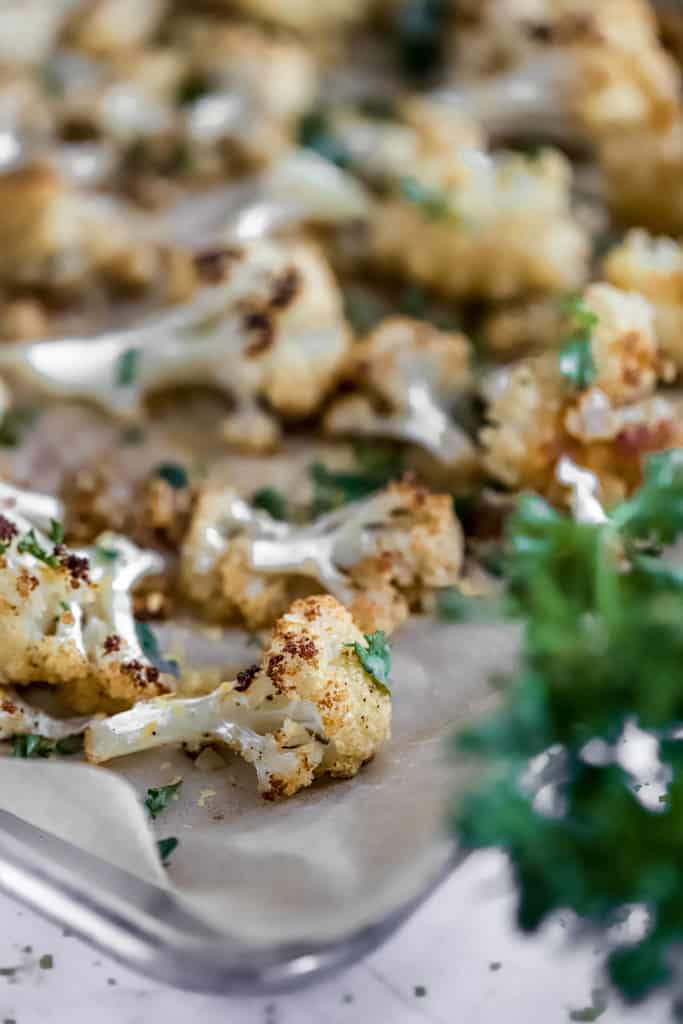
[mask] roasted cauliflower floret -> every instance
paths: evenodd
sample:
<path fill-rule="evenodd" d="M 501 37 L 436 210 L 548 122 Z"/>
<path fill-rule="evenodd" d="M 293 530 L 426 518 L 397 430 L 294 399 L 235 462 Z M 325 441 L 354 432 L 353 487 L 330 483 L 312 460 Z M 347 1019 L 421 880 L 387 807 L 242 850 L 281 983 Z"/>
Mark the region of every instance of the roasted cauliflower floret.
<path fill-rule="evenodd" d="M 81 712 L 117 707 L 168 691 L 171 679 L 162 675 L 143 653 L 135 630 L 130 591 L 137 580 L 161 567 L 159 557 L 142 551 L 123 538 L 104 534 L 95 547 L 73 552 L 61 542 L 61 507 L 54 499 L 0 484 L 0 531 L 3 550 L 0 559 L 0 680 L 13 687 L 38 681 L 58 686 L 71 707 Z"/>
<path fill-rule="evenodd" d="M 571 361 L 567 372 L 567 349 L 545 353 L 496 371 L 485 386 L 489 424 L 481 433 L 485 465 L 495 478 L 513 488 L 530 487 L 556 495 L 555 466 L 563 454 L 596 472 L 610 501 L 618 499 L 638 482 L 641 457 L 647 452 L 672 445 L 679 433 L 677 403 L 655 394 L 659 380 L 668 376 L 668 365 L 661 357 L 654 328 L 654 312 L 647 301 L 635 293 L 622 292 L 603 283 L 588 287 L 582 302 L 582 314 L 590 325 L 575 343 L 584 351 L 590 370 L 587 380 L 573 375 Z"/>
<path fill-rule="evenodd" d="M 59 740 L 82 733 L 89 722 L 90 717 L 68 718 L 57 718 L 44 711 L 34 707 L 25 701 L 15 689 L 0 686 L 0 741 L 23 735 L 32 735 L 51 740 Z"/>
<path fill-rule="evenodd" d="M 133 418 L 142 416 L 144 397 L 150 392 L 176 386 L 208 385 L 225 392 L 234 400 L 236 416 L 243 417 L 265 398 L 274 412 L 286 417 L 301 417 L 314 413 L 342 372 L 350 342 L 350 332 L 344 319 L 341 293 L 320 250 L 306 243 L 257 241 L 200 255 L 199 262 L 202 271 L 209 259 L 222 267 L 223 282 L 199 293 L 192 303 L 119 334 L 80 340 L 1 346 L 0 363 L 29 383 L 57 397 L 76 397 L 95 402 L 118 416 Z M 269 445 L 277 438 L 277 430 L 264 432 Z M 258 437 L 264 437 L 263 419 L 257 418 Z M 230 420 L 223 427 L 232 436 Z"/>
<path fill-rule="evenodd" d="M 645 227 L 654 232 L 676 235 L 683 232 L 683 191 L 681 184 L 683 173 L 683 116 L 665 131 L 647 130 L 616 134 L 600 146 L 599 162 L 605 181 L 606 194 L 609 205 L 615 217 L 626 224 Z"/>
<path fill-rule="evenodd" d="M 370 632 L 380 628 L 389 633 L 407 617 L 411 608 L 420 608 L 431 589 L 452 584 L 459 578 L 463 554 L 462 534 L 448 495 L 436 495 L 407 482 L 393 484 L 373 497 L 347 505 L 303 527 L 277 522 L 239 498 L 232 489 L 210 490 L 201 495 L 181 555 L 181 589 L 212 618 L 229 619 L 240 616 L 251 629 L 271 623 L 295 595 L 321 585 L 349 606 L 361 628 Z"/>
<path fill-rule="evenodd" d="M 597 5 L 588 0 L 500 0 L 488 3 L 468 0 L 458 6 L 455 22 L 457 70 L 466 75 L 495 74 L 516 69 L 528 75 L 527 89 L 517 88 L 517 95 L 501 96 L 502 106 L 528 103 L 528 94 L 533 92 L 535 77 L 541 75 L 537 98 L 542 104 L 544 84 L 546 104 L 555 106 L 556 117 L 576 115 L 585 132 L 596 138 L 627 128 L 670 125 L 679 108 L 679 74 L 674 62 L 659 42 L 655 17 L 648 0 L 604 0 Z"/>
<path fill-rule="evenodd" d="M 423 321 L 397 316 L 386 319 L 363 341 L 355 345 L 351 351 L 346 377 L 358 392 L 338 399 L 326 413 L 325 428 L 332 434 L 395 438 L 422 447 L 441 463 L 456 473 L 471 469 L 476 460 L 474 445 L 448 414 L 454 404 L 471 386 L 469 341 L 463 334 L 442 331 Z"/>
<path fill-rule="evenodd" d="M 508 303 L 502 303 L 491 311 L 485 318 L 481 328 L 482 338 L 489 353 L 496 359 L 506 360 L 542 350 L 556 347 L 561 337 L 564 326 L 562 312 L 556 296 L 524 299 Z"/>
<path fill-rule="evenodd" d="M 618 288 L 636 290 L 652 303 L 655 310 L 657 335 L 663 352 L 674 362 L 679 371 L 683 368 L 683 249 L 678 241 L 665 237 L 653 237 L 643 230 L 633 230 L 627 234 L 626 238 L 608 253 L 604 264 L 605 277 Z"/>
<path fill-rule="evenodd" d="M 144 45 L 153 35 L 160 25 L 169 5 L 167 0 L 145 0 L 144 4 L 133 0 L 88 0 L 78 4 L 69 29 L 70 40 L 76 47 L 99 56 L 109 56 Z"/>
<path fill-rule="evenodd" d="M 370 7 L 368 0 L 327 0 L 323 3 L 312 0 L 290 0 L 285 4 L 277 0 L 238 0 L 230 5 L 249 17 L 268 23 L 282 26 L 305 35 L 316 35 L 320 33 L 337 31 L 360 21 L 366 16 Z M 222 0 L 227 6 L 229 0 Z"/>
<path fill-rule="evenodd" d="M 262 662 L 240 673 L 234 683 L 226 683 L 209 696 L 189 699 L 160 699 L 140 704 L 128 712 L 92 724 L 85 738 L 88 759 L 97 762 L 169 743 L 224 743 L 255 766 L 260 791 L 267 800 L 292 795 L 326 773 L 341 778 L 353 777 L 390 736 L 391 700 L 387 690 L 365 671 L 354 646 L 366 643 L 347 610 L 329 595 L 298 600 L 277 623 Z"/>
<path fill-rule="evenodd" d="M 573 216 L 570 207 L 571 170 L 568 161 L 557 152 L 547 149 L 533 161 L 515 153 L 493 156 L 476 151 L 462 157 L 470 162 L 469 177 L 456 188 L 428 195 L 402 184 L 402 195 L 377 204 L 370 226 L 370 253 L 379 268 L 415 281 L 450 299 L 474 298 L 499 299 L 515 297 L 531 291 L 549 292 L 575 289 L 583 284 L 588 270 L 588 234 Z"/>
<path fill-rule="evenodd" d="M 0 283 L 10 290 L 32 288 L 40 293 L 83 293 L 96 282 L 119 289 L 123 288 L 138 291 L 159 285 L 168 272 L 164 247 L 148 241 L 133 223 L 126 222 L 117 208 L 98 197 L 79 190 L 56 170 L 47 166 L 27 165 L 0 176 Z"/>

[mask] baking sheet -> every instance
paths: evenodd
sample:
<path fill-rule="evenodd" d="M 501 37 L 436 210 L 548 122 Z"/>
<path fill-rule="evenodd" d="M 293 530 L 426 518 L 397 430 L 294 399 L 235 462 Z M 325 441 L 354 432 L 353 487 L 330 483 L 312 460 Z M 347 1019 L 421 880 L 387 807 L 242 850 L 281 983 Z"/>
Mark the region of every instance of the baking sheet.
<path fill-rule="evenodd" d="M 387 746 L 353 781 L 321 782 L 289 800 L 268 804 L 257 794 L 254 770 L 229 753 L 192 760 L 178 748 L 147 752 L 97 768 L 71 763 L 0 760 L 0 806 L 149 880 L 166 879 L 205 920 L 246 941 L 268 946 L 285 940 L 332 940 L 379 919 L 420 892 L 442 871 L 453 851 L 444 827 L 447 799 L 464 779 L 465 768 L 446 764 L 445 744 L 456 723 L 497 698 L 488 677 L 510 666 L 516 642 L 515 631 L 484 625 L 445 625 L 426 618 L 414 618 L 393 637 L 393 735 Z M 185 413 L 181 447 L 173 434 L 178 408 L 166 423 L 160 414 L 141 446 L 114 451 L 115 427 L 95 411 L 75 406 L 46 410 L 24 449 L 6 455 L 12 476 L 55 491 L 65 467 L 78 465 L 86 452 L 110 461 L 122 458 L 126 475 L 135 476 L 168 455 L 186 463 L 208 457 L 209 472 L 234 481 L 247 495 L 265 482 L 286 489 L 303 485 L 306 465 L 317 456 L 338 464 L 349 458 L 345 448 L 294 442 L 280 458 L 253 459 L 217 454 L 205 425 Z M 259 657 L 258 639 L 244 632 L 169 623 L 157 628 L 165 654 L 183 646 L 190 661 L 221 666 L 226 679 Z M 184 780 L 178 796 L 153 824 L 157 838 L 176 836 L 180 841 L 167 874 L 159 866 L 153 831 L 141 806 L 147 788 L 166 784 L 180 776 Z"/>

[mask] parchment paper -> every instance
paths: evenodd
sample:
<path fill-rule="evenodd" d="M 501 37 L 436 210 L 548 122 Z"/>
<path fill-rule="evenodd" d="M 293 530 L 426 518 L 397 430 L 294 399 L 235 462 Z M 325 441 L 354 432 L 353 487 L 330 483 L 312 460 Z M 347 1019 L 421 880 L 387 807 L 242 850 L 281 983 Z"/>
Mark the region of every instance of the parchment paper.
<path fill-rule="evenodd" d="M 333 939 L 380 918 L 419 893 L 440 873 L 452 850 L 444 826 L 448 799 L 465 779 L 465 767 L 445 763 L 446 740 L 456 724 L 497 698 L 488 677 L 512 665 L 517 637 L 511 630 L 481 625 L 443 625 L 427 618 L 413 619 L 393 637 L 393 736 L 383 751 L 353 781 L 320 783 L 291 799 L 271 805 L 257 795 L 253 769 L 228 753 L 193 763 L 183 752 L 171 748 L 134 756 L 97 769 L 78 764 L 0 759 L 0 806 L 152 881 L 163 879 L 150 826 L 140 807 L 147 788 L 183 778 L 179 795 L 153 825 L 157 837 L 176 836 L 180 841 L 167 875 L 169 883 L 209 922 L 249 941 L 264 944 L 297 939 Z M 32 450 L 22 456 L 23 471 L 33 458 L 32 480 L 35 487 L 37 462 L 46 458 L 40 435 L 47 432 L 52 453 L 59 450 L 59 425 L 73 431 L 67 462 L 76 463 L 78 442 L 110 459 L 111 429 L 95 413 L 76 409 L 47 414 L 38 426 Z M 257 483 L 269 481 L 281 486 L 312 458 L 310 444 L 280 460 L 222 460 L 212 468 L 240 481 L 246 494 Z M 239 630 L 227 630 L 209 638 L 199 629 L 191 646 L 192 658 L 238 668 L 255 660 L 254 640 Z M 144 447 L 132 450 L 127 464 L 141 466 L 175 450 L 154 431 Z M 163 647 L 175 630 L 171 624 L 160 631 Z M 52 488 L 59 482 L 54 459 L 50 466 Z"/>

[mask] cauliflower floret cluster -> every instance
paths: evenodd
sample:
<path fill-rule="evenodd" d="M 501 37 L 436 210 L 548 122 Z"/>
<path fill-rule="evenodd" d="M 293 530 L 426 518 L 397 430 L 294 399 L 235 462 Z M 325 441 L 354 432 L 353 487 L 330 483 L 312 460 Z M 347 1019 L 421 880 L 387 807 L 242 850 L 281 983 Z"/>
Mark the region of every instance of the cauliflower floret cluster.
<path fill-rule="evenodd" d="M 385 686 L 378 684 L 363 667 L 355 648 L 366 643 L 348 611 L 331 596 L 315 596 L 297 601 L 277 623 L 261 665 L 255 665 L 204 698 L 150 700 L 114 717 L 92 723 L 86 735 L 87 758 L 97 763 L 126 754 L 170 743 L 224 743 L 255 767 L 260 792 L 267 799 L 290 796 L 325 774 L 341 778 L 353 777 L 390 736 L 391 699 Z"/>
<path fill-rule="evenodd" d="M 624 292 L 604 283 L 588 287 L 581 303 L 582 315 L 589 325 L 559 350 L 530 358 L 495 372 L 486 385 L 488 426 L 481 431 L 485 466 L 496 479 L 515 489 L 529 487 L 556 496 L 555 467 L 563 454 L 597 474 L 607 503 L 618 500 L 639 482 L 641 460 L 646 453 L 680 443 L 679 410 L 675 401 L 656 394 L 657 382 L 670 376 L 670 365 L 662 358 L 655 331 L 654 312 L 647 300 L 633 292 Z"/>
<path fill-rule="evenodd" d="M 509 299 L 531 291 L 547 292 L 573 290 L 581 286 L 587 277 L 589 248 L 587 233 L 571 212 L 571 167 L 560 153 L 548 149 L 532 160 L 517 154 L 490 155 L 484 152 L 462 150 L 462 160 L 469 173 L 455 189 L 425 190 L 403 180 L 399 195 L 377 204 L 371 220 L 369 245 L 372 258 L 381 270 L 406 277 L 448 298 Z"/>
<path fill-rule="evenodd" d="M 257 400 L 266 399 L 273 411 L 288 418 L 313 414 L 343 371 L 351 334 L 344 318 L 341 293 L 322 254 L 310 243 L 257 241 L 200 254 L 199 260 L 202 273 L 215 266 L 223 277 L 222 283 L 199 292 L 193 302 L 131 330 L 92 338 L 2 346 L 0 365 L 51 395 L 92 400 L 117 416 L 140 418 L 146 394 L 168 387 L 202 384 L 222 390 L 234 400 L 236 421 L 229 417 L 223 426 L 226 437 L 250 448 L 270 447 L 278 437 L 278 423 L 258 408 Z"/>
<path fill-rule="evenodd" d="M 611 250 L 606 257 L 604 269 L 606 279 L 619 288 L 636 290 L 649 300 L 655 311 L 657 335 L 663 351 L 675 364 L 678 370 L 683 369 L 683 249 L 678 241 L 665 237 L 654 237 L 644 230 L 631 230 L 623 241 Z"/>
<path fill-rule="evenodd" d="M 161 559 L 152 553 L 141 551 L 124 538 L 104 534 L 93 548 L 74 552 L 61 541 L 61 506 L 54 499 L 0 484 L 0 651 L 0 680 L 12 687 L 39 681 L 59 687 L 67 703 L 77 711 L 90 712 L 98 709 L 119 708 L 138 700 L 168 691 L 172 679 L 160 673 L 143 652 L 134 626 L 130 590 L 140 578 L 161 568 Z"/>
<path fill-rule="evenodd" d="M 386 318 L 364 341 L 356 344 L 351 351 L 347 373 L 348 380 L 360 391 L 338 398 L 325 415 L 325 427 L 331 434 L 394 438 L 423 448 L 454 475 L 460 475 L 472 469 L 476 461 L 474 446 L 466 434 L 450 417 L 452 406 L 471 388 L 470 347 L 467 339 L 462 333 L 441 331 L 427 322 L 400 316 Z"/>
<path fill-rule="evenodd" d="M 420 608 L 431 590 L 457 582 L 463 561 L 463 538 L 449 495 L 437 495 L 408 482 L 400 482 L 368 498 L 343 507 L 302 527 L 274 521 L 270 516 L 251 507 L 230 488 L 205 491 L 200 497 L 181 554 L 181 588 L 210 617 L 225 620 L 242 618 L 250 629 L 270 624 L 297 594 L 321 585 L 350 608 L 356 622 L 368 633 L 380 629 L 390 632 L 406 619 L 411 608 Z"/>

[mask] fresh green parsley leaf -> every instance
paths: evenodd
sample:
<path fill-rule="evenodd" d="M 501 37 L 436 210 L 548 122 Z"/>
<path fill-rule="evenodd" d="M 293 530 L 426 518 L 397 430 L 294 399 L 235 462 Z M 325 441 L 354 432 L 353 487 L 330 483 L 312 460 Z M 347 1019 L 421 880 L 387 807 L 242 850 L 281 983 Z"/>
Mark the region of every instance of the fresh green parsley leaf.
<path fill-rule="evenodd" d="M 182 490 L 188 486 L 189 480 L 187 472 L 180 464 L 170 462 L 160 464 L 155 471 L 156 475 L 167 482 L 173 489 Z"/>
<path fill-rule="evenodd" d="M 65 612 L 69 612 L 70 609 L 68 604 L 65 600 L 60 600 L 59 604 L 61 609 Z"/>
<path fill-rule="evenodd" d="M 56 556 L 47 552 L 40 544 L 32 527 L 21 539 L 17 546 L 18 553 L 28 553 L 45 564 L 52 568 L 58 568 L 60 563 Z"/>
<path fill-rule="evenodd" d="M 179 779 L 177 782 L 157 788 L 148 788 L 145 805 L 152 819 L 156 819 L 159 814 L 167 807 L 171 799 L 177 792 L 183 781 Z"/>
<path fill-rule="evenodd" d="M 56 520 L 52 519 L 50 521 L 50 527 L 47 533 L 48 538 L 56 545 L 63 543 L 64 537 L 64 529 L 63 524 Z"/>
<path fill-rule="evenodd" d="M 14 757 L 27 758 L 48 758 L 52 752 L 52 745 L 51 741 L 37 734 L 27 734 L 13 737 L 12 742 L 12 754 Z"/>
<path fill-rule="evenodd" d="M 179 677 L 179 667 L 177 662 L 172 659 L 164 659 L 161 654 L 156 636 L 151 627 L 145 621 L 135 621 L 136 634 L 144 656 L 161 672 Z"/>
<path fill-rule="evenodd" d="M 366 634 L 364 638 L 366 642 L 365 646 L 357 642 L 347 646 L 352 647 L 362 666 L 384 692 L 389 692 L 391 684 L 390 678 L 391 660 L 391 651 L 383 631 L 379 630 L 371 634 Z"/>
<path fill-rule="evenodd" d="M 81 753 L 84 748 L 84 738 L 82 734 L 75 734 L 58 740 L 55 744 L 55 752 L 63 756 L 72 756 Z"/>
<path fill-rule="evenodd" d="M 179 840 L 174 837 L 170 837 L 158 841 L 157 844 L 162 865 L 166 867 L 169 865 L 169 858 L 179 845 Z"/>
<path fill-rule="evenodd" d="M 401 194 L 404 199 L 420 207 L 428 219 L 435 220 L 454 218 L 455 214 L 448 196 L 444 193 L 424 185 L 416 179 L 411 177 L 403 177 L 399 184 Z"/>
<path fill-rule="evenodd" d="M 43 410 L 39 404 L 34 402 L 20 404 L 9 410 L 5 415 L 0 426 L 0 447 L 17 447 L 22 443 L 25 433 L 33 426 L 40 416 Z"/>
<path fill-rule="evenodd" d="M 133 386 L 137 376 L 141 354 L 141 349 L 132 347 L 122 352 L 117 361 L 115 372 L 115 386 L 121 388 Z"/>
<path fill-rule="evenodd" d="M 299 124 L 298 139 L 301 146 L 315 151 L 325 159 L 343 168 L 349 167 L 351 162 L 351 156 L 344 144 L 335 134 L 328 118 L 323 111 L 313 111 L 303 116 Z"/>
<path fill-rule="evenodd" d="M 255 508 L 263 509 L 274 519 L 285 522 L 288 518 L 288 503 L 286 498 L 282 492 L 270 487 L 259 488 L 252 496 L 251 503 Z"/>

